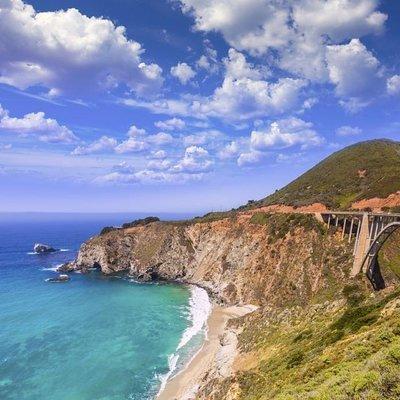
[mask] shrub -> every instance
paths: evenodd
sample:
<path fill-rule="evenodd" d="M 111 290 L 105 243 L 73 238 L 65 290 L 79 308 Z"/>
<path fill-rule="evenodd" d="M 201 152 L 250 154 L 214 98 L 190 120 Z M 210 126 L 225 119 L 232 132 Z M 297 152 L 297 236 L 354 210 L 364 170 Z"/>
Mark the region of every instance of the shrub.
<path fill-rule="evenodd" d="M 159 221 L 161 220 L 157 217 L 154 217 L 150 216 L 143 219 L 138 219 L 131 222 L 125 223 L 122 226 L 123 229 L 139 226 L 144 226 L 150 223 Z"/>
<path fill-rule="evenodd" d="M 100 232 L 100 235 L 103 235 L 109 233 L 109 232 L 118 230 L 119 228 L 114 227 L 110 226 L 106 226 L 108 227 L 104 227 Z"/>

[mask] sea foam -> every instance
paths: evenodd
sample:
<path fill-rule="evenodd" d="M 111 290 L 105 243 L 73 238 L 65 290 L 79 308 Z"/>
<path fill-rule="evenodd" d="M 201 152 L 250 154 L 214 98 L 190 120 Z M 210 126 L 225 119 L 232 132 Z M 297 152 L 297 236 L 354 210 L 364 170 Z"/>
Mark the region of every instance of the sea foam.
<path fill-rule="evenodd" d="M 191 294 L 189 302 L 189 308 L 188 315 L 190 323 L 189 327 L 184 332 L 175 352 L 168 357 L 168 372 L 158 377 L 158 378 L 161 383 L 157 396 L 159 396 L 164 389 L 168 381 L 175 371 L 178 363 L 180 350 L 188 344 L 191 340 L 193 338 L 203 330 L 206 336 L 207 320 L 211 312 L 211 303 L 206 290 L 196 286 L 191 286 Z M 192 354 L 192 358 L 190 360 L 186 360 L 185 365 L 186 365 L 195 357 L 199 350 L 194 354 Z"/>
<path fill-rule="evenodd" d="M 58 272 L 58 268 L 62 266 L 62 264 L 58 264 L 58 265 L 52 267 L 42 268 L 41 267 L 41 271 L 49 271 Z"/>
<path fill-rule="evenodd" d="M 181 339 L 177 349 L 178 350 L 188 344 L 190 340 L 202 330 L 206 325 L 206 323 L 211 311 L 211 303 L 207 293 L 205 289 L 195 286 L 191 286 L 191 296 L 189 302 L 189 317 L 191 324 L 184 332 Z"/>
<path fill-rule="evenodd" d="M 171 376 L 175 370 L 176 368 L 179 357 L 179 355 L 175 354 L 171 354 L 168 358 L 168 365 L 169 369 L 167 373 L 160 376 L 159 379 L 161 383 L 160 386 L 157 396 L 158 397 L 165 388 L 168 380 Z"/>

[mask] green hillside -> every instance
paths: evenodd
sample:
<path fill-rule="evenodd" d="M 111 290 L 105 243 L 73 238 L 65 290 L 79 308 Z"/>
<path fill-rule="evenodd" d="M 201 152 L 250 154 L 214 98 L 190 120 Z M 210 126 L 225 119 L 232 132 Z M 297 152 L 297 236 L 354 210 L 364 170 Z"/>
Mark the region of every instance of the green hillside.
<path fill-rule="evenodd" d="M 346 208 L 354 201 L 376 197 L 383 197 L 400 190 L 400 142 L 382 139 L 363 142 L 353 145 L 334 153 L 285 187 L 252 205 L 252 207 L 261 205 L 282 204 L 301 206 L 319 202 L 333 208 Z"/>

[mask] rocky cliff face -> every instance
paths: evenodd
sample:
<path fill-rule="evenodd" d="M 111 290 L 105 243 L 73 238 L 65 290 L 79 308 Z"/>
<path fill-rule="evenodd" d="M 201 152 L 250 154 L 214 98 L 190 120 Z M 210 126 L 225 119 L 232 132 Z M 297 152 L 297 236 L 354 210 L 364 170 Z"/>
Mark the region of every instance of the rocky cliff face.
<path fill-rule="evenodd" d="M 306 216 L 299 218 L 289 214 L 281 218 L 278 225 L 274 219 L 257 221 L 249 214 L 239 214 L 234 217 L 208 222 L 155 222 L 131 228 L 111 231 L 93 238 L 82 245 L 76 260 L 64 266 L 63 270 L 80 270 L 85 273 L 91 268 L 100 268 L 104 274 L 125 271 L 140 281 L 163 280 L 194 283 L 206 288 L 215 300 L 229 305 L 250 303 L 259 305 L 266 304 L 276 305 L 292 303 L 297 304 L 306 303 L 323 289 L 328 287 L 334 291 L 335 282 L 344 281 L 350 270 L 350 249 L 334 235 L 324 233 L 323 227 L 311 216 Z"/>

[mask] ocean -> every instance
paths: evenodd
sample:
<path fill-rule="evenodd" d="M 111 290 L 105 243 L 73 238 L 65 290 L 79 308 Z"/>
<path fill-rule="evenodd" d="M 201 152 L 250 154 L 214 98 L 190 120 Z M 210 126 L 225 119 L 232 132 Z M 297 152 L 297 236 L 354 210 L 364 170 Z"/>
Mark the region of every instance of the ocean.
<path fill-rule="evenodd" d="M 173 284 L 140 284 L 125 275 L 105 277 L 96 270 L 86 275 L 70 273 L 70 281 L 65 283 L 49 283 L 46 279 L 56 276 L 55 268 L 60 264 L 73 259 L 82 242 L 99 232 L 102 227 L 112 225 L 116 226 L 142 216 L 113 214 L 101 215 L 67 214 L 0 214 L 0 400 L 139 400 L 154 399 L 164 386 L 168 378 L 178 373 L 201 346 L 206 334 L 206 321 L 210 308 L 208 297 L 203 289 Z M 49 244 L 61 251 L 45 255 L 32 254 L 33 246 L 37 242 Z"/>

